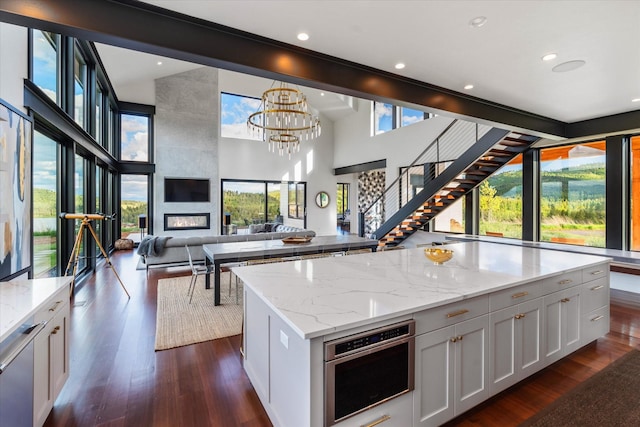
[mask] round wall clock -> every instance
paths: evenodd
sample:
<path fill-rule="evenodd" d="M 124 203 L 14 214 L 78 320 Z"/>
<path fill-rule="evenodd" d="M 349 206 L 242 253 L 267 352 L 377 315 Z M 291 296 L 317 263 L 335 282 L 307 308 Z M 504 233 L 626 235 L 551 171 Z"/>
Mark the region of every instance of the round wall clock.
<path fill-rule="evenodd" d="M 326 208 L 329 204 L 330 199 L 328 193 L 324 191 L 322 191 L 317 193 L 315 200 L 317 206 L 321 208 Z"/>

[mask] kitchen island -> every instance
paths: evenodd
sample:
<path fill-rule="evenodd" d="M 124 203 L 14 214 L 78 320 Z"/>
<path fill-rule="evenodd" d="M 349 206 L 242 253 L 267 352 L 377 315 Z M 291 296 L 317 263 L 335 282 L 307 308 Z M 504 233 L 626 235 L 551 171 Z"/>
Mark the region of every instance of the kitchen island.
<path fill-rule="evenodd" d="M 25 425 L 41 426 L 45 421 L 69 374 L 69 342 L 68 337 L 70 306 L 70 291 L 73 277 L 56 277 L 31 280 L 17 279 L 0 283 L 0 372 L 0 411 L 3 421 L 10 425 Z"/>
<path fill-rule="evenodd" d="M 606 333 L 609 329 L 609 258 L 479 242 L 449 244 L 455 255 L 445 265 L 436 265 L 424 257 L 422 248 L 237 268 L 233 270 L 245 284 L 245 331 L 243 340 L 245 369 L 274 425 L 319 427 L 332 424 L 335 418 L 340 426 L 366 425 L 380 421 L 386 425 L 418 426 L 442 424 L 502 390 Z M 327 409 L 335 405 L 326 389 L 334 387 L 333 378 L 328 382 L 326 343 L 389 326 L 402 325 L 408 322 L 415 328 L 415 343 L 411 345 L 409 390 L 374 407 L 355 411 L 353 416 L 332 416 Z"/>

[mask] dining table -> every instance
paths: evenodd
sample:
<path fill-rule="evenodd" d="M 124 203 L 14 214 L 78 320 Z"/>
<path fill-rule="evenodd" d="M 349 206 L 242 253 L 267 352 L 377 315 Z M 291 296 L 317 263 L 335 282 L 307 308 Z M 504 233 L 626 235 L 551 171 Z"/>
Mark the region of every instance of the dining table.
<path fill-rule="evenodd" d="M 263 240 L 209 244 L 202 245 L 205 256 L 205 263 L 210 270 L 210 274 L 205 274 L 205 288 L 210 289 L 211 285 L 211 272 L 214 277 L 214 305 L 220 305 L 220 287 L 221 265 L 226 264 L 236 264 L 258 259 L 264 259 L 279 258 L 283 260 L 297 260 L 306 255 L 317 254 L 339 254 L 354 250 L 367 249 L 375 251 L 379 241 L 354 235 L 330 235 L 328 236 L 316 236 L 307 241 L 303 239 L 290 239 L 291 243 L 284 239 Z"/>

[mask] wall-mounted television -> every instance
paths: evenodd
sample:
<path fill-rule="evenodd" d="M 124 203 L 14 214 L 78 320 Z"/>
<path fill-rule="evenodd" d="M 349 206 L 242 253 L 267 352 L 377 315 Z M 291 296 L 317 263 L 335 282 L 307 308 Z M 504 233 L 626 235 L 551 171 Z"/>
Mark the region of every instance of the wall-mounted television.
<path fill-rule="evenodd" d="M 164 183 L 165 202 L 210 202 L 210 179 L 178 178 L 165 178 Z"/>

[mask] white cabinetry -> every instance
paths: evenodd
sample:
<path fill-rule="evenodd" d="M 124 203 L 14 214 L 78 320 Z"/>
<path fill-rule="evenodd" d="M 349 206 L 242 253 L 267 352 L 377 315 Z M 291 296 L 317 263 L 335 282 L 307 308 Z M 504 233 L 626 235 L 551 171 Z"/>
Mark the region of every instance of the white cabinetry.
<path fill-rule="evenodd" d="M 581 323 L 582 331 L 582 345 L 585 345 L 609 332 L 610 318 L 609 304 L 610 298 L 610 291 L 608 269 L 608 265 L 602 265 L 583 270 L 583 281 L 585 282 L 582 286 L 582 319 Z"/>
<path fill-rule="evenodd" d="M 70 306 L 69 301 L 69 289 L 64 286 L 55 296 L 53 302 L 35 315 L 36 322 L 46 321 L 47 325 L 34 341 L 34 426 L 40 426 L 44 423 L 69 375 L 68 336 Z"/>
<path fill-rule="evenodd" d="M 483 401 L 488 397 L 488 390 L 486 381 L 488 364 L 487 354 L 488 316 L 485 314 L 438 330 L 420 335 L 416 337 L 416 386 L 414 392 L 414 408 L 416 425 L 425 426 L 437 426 Z M 457 310 L 451 313 L 461 312 Z"/>
<path fill-rule="evenodd" d="M 412 426 L 412 395 L 408 393 L 390 400 L 382 404 L 376 406 L 362 413 L 356 415 L 336 424 L 335 427 L 352 427 L 375 426 L 385 427 L 408 426 Z"/>
<path fill-rule="evenodd" d="M 495 293 L 490 296 L 490 308 L 507 307 L 491 313 L 489 322 L 490 362 L 489 374 L 491 395 L 501 391 L 540 369 L 544 360 L 541 354 L 543 337 L 544 301 L 542 297 L 536 297 L 542 293 L 543 285 L 537 281 L 536 283 Z"/>
<path fill-rule="evenodd" d="M 564 290 L 552 293 L 544 298 L 545 312 L 545 365 L 555 362 L 566 355 L 578 349 L 581 345 L 580 332 L 581 327 L 580 302 L 581 286 L 575 286 Z"/>

